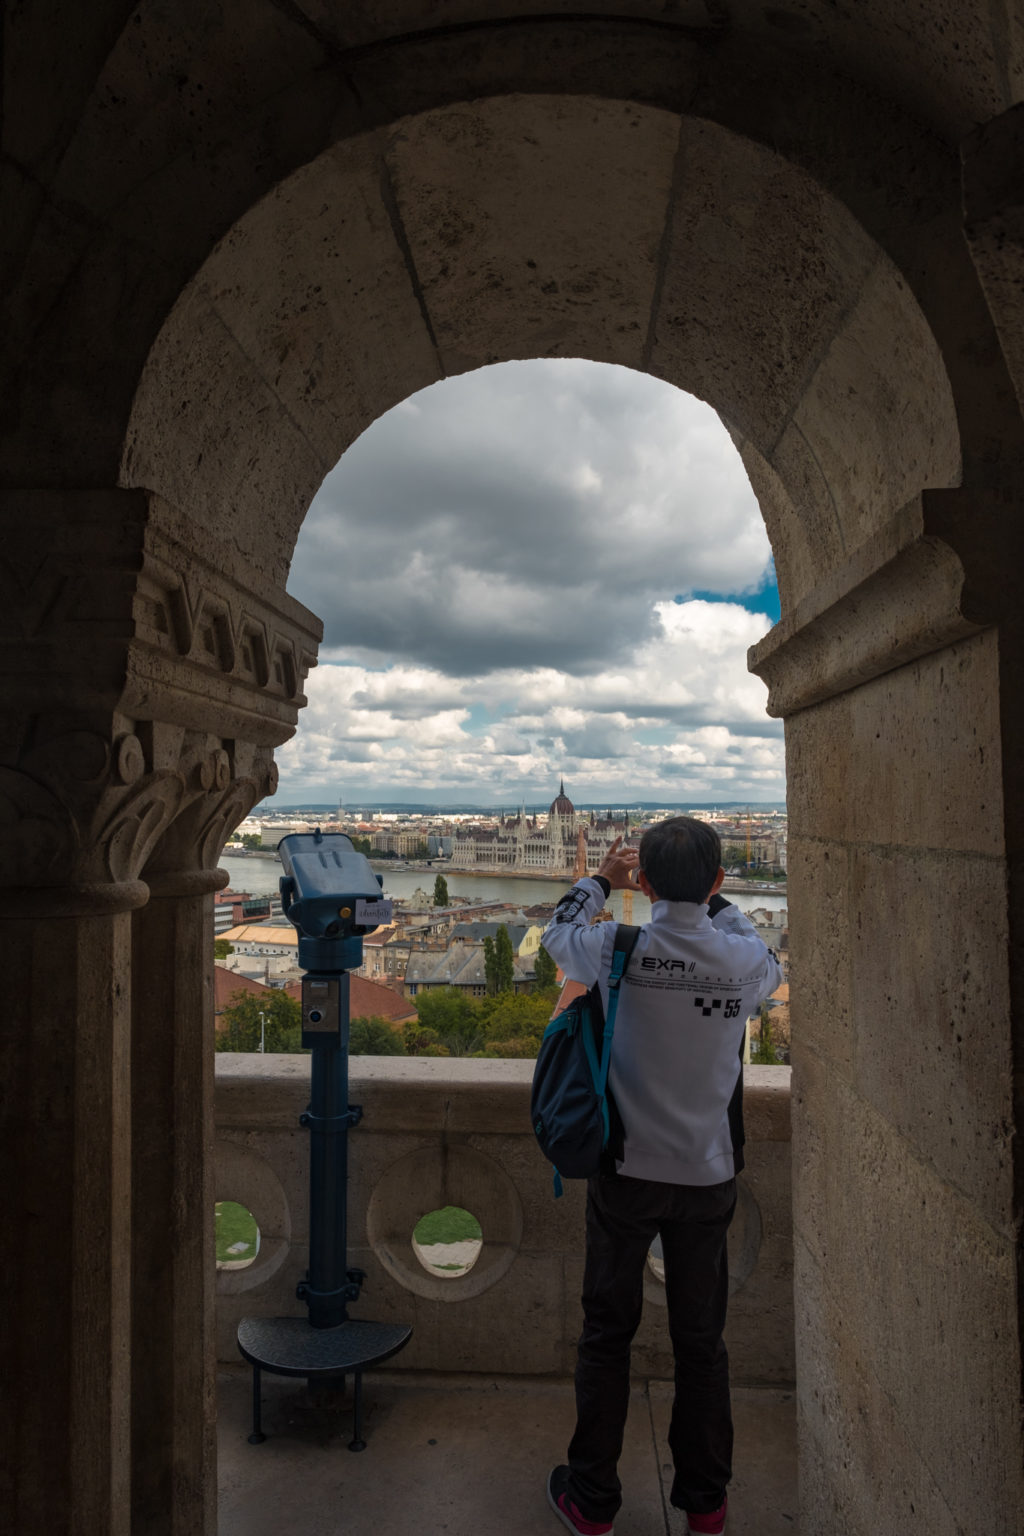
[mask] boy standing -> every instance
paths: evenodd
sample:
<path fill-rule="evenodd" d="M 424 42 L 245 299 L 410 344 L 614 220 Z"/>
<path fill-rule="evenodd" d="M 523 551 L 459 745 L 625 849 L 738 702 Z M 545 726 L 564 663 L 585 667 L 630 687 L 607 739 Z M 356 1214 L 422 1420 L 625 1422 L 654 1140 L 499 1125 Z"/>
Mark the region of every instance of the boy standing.
<path fill-rule="evenodd" d="M 746 1020 L 783 980 L 778 962 L 740 910 L 717 894 L 724 877 L 718 833 L 706 823 L 680 815 L 646 831 L 638 852 L 613 844 L 594 877 L 580 879 L 560 901 L 542 943 L 567 977 L 589 986 L 600 980 L 604 1006 L 616 924 L 590 925 L 611 890 L 637 886 L 652 902 L 651 921 L 642 927 L 621 987 L 608 1081 L 625 1130 L 623 1144 L 608 1168 L 588 1181 L 582 1330 L 576 1372 L 577 1422 L 565 1465 L 554 1468 L 548 1483 L 548 1499 L 562 1523 L 579 1536 L 610 1536 L 622 1497 L 617 1471 L 628 1405 L 631 1343 L 641 1318 L 644 1269 L 652 1241 L 661 1234 L 669 1326 L 675 1359 L 675 1396 L 669 1436 L 675 1471 L 670 1503 L 686 1512 L 690 1532 L 718 1536 L 724 1529 L 733 1448 L 727 1353 L 723 1340 L 728 1288 L 726 1237 L 736 1201 L 735 1175 L 742 1167 L 742 1057 Z"/>

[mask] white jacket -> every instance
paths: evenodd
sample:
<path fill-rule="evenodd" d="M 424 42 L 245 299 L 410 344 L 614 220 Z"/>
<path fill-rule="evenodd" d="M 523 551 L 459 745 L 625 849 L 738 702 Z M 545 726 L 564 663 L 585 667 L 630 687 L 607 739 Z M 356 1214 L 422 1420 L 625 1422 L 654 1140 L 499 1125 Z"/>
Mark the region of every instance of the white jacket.
<path fill-rule="evenodd" d="M 641 929 L 621 987 L 615 1024 L 609 1080 L 625 1131 L 624 1156 L 617 1169 L 626 1176 L 687 1185 L 710 1185 L 729 1179 L 742 1168 L 742 1053 L 746 1020 L 784 979 L 778 961 L 740 909 L 728 902 L 711 918 L 706 904 L 660 901 L 653 903 L 651 920 Z M 561 899 L 543 938 L 543 945 L 568 978 L 589 986 L 600 979 L 604 1009 L 616 923 L 590 924 L 606 900 L 601 885 L 584 877 Z"/>

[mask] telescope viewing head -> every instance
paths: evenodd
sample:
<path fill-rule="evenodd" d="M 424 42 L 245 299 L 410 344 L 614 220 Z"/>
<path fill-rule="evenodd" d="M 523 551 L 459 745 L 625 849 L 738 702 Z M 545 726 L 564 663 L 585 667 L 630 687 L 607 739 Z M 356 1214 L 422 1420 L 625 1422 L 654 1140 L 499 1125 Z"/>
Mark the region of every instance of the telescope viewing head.
<path fill-rule="evenodd" d="M 365 856 L 355 850 L 349 838 L 342 834 L 323 834 L 319 828 L 314 832 L 289 834 L 277 846 L 285 873 L 279 881 L 284 914 L 299 932 L 298 963 L 306 970 L 352 970 L 362 962 L 362 937 L 391 919 L 392 903 L 381 898 L 382 878 L 374 874 Z"/>

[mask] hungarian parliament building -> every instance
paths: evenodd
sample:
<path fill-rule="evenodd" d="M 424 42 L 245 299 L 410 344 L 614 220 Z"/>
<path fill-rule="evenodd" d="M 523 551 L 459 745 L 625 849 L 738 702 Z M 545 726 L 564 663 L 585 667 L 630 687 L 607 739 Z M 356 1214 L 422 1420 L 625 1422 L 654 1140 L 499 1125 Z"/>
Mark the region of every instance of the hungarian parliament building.
<path fill-rule="evenodd" d="M 560 783 L 559 792 L 551 804 L 546 822 L 537 816 L 529 817 L 523 809 L 514 817 L 502 816 L 498 824 L 492 827 L 462 826 L 450 839 L 451 866 L 461 869 L 503 870 L 579 876 L 598 867 L 604 855 L 617 837 L 629 836 L 631 829 L 627 812 L 621 820 L 598 817 L 596 812 L 578 813 Z"/>

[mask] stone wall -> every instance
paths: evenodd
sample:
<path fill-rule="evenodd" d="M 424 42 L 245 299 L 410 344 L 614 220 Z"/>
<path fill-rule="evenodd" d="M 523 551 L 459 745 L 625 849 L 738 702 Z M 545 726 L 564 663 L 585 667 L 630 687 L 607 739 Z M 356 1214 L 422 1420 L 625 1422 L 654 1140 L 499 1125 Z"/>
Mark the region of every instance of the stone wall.
<path fill-rule="evenodd" d="M 1004 960 L 1007 944 L 1006 870 L 1002 851 L 1001 770 L 993 716 L 1000 645 L 991 631 L 964 639 L 791 715 L 786 724 L 790 796 L 790 915 L 799 940 L 793 959 L 794 1217 L 802 1508 L 813 1513 L 807 1536 L 838 1536 L 883 1527 L 895 1509 L 902 1529 L 946 1536 L 978 1529 L 978 1511 L 1005 1530 L 1018 1530 L 1019 1405 L 1015 1371 L 1006 1368 L 1017 1349 L 1010 1002 Z M 971 1425 L 971 1434 L 950 1433 L 954 1421 Z"/>
<path fill-rule="evenodd" d="M 562 1200 L 554 1200 L 549 1167 L 538 1151 L 529 1126 L 530 1062 L 375 1058 L 353 1058 L 350 1099 L 364 1108 L 363 1122 L 350 1134 L 349 1259 L 368 1273 L 362 1294 L 351 1315 L 413 1323 L 414 1337 L 401 1356 L 402 1368 L 543 1375 L 572 1373 L 580 1321 L 584 1185 L 569 1182 Z M 308 1057 L 221 1054 L 216 1059 L 216 1198 L 237 1200 L 253 1211 L 261 1230 L 260 1253 L 251 1268 L 219 1272 L 217 1302 L 218 1357 L 237 1363 L 236 1329 L 246 1315 L 306 1315 L 294 1292 L 307 1266 L 308 1138 L 297 1122 L 309 1099 Z M 794 1377 L 788 1067 L 746 1068 L 747 1163 L 729 1245 L 733 1288 L 727 1337 L 736 1383 L 789 1385 Z M 412 1230 L 421 1215 L 447 1204 L 464 1206 L 480 1220 L 485 1245 L 474 1267 L 460 1278 L 442 1279 L 423 1269 L 412 1250 Z M 662 1378 L 673 1375 L 661 1282 L 652 1270 L 647 1276 L 645 1317 L 633 1350 L 636 1371 Z"/>

